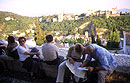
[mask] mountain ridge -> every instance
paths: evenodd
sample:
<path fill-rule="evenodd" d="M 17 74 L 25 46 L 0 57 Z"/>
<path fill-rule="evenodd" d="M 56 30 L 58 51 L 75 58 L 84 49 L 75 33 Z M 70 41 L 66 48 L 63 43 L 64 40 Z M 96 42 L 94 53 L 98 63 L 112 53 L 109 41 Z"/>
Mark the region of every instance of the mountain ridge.
<path fill-rule="evenodd" d="M 130 13 L 130 9 L 126 8 L 122 8 L 124 9 L 117 9 L 117 11 L 118 13 L 123 12 L 123 13 L 127 12 Z"/>

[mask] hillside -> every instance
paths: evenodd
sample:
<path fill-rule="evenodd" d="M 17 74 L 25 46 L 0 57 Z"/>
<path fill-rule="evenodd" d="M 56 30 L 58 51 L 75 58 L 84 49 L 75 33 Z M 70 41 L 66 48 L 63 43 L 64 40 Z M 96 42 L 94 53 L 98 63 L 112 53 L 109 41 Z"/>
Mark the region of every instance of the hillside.
<path fill-rule="evenodd" d="M 87 16 L 80 18 L 79 16 L 79 19 L 75 20 L 64 20 L 61 22 L 53 22 L 52 20 L 58 16 L 56 15 L 52 15 L 54 16 L 42 16 L 37 18 L 41 19 L 41 21 L 38 22 L 38 25 L 40 25 L 40 29 L 41 27 L 45 34 L 45 35 L 50 34 L 55 35 L 55 33 L 59 32 L 58 36 L 65 36 L 77 34 L 84 35 L 87 30 L 83 28 L 86 28 L 86 25 L 89 28 L 92 26 L 88 26 L 88 23 L 91 21 L 93 23 L 94 27 L 99 28 L 108 29 L 109 31 L 108 33 L 107 31 L 104 37 L 109 36 L 110 31 L 115 30 L 121 31 L 119 32 L 125 31 L 129 32 L 130 30 L 130 15 L 124 15 L 116 17 L 113 17 L 105 18 L 105 16 L 95 16 L 85 17 Z M 24 34 L 26 30 L 31 30 L 35 28 L 36 27 L 35 24 L 36 17 L 30 17 L 22 16 L 12 13 L 8 12 L 4 12 L 0 11 L 0 38 L 5 38 L 2 36 L 6 36 L 5 37 L 9 34 L 12 34 L 16 36 L 24 32 Z M 99 30 L 100 32 L 98 33 L 103 34 L 100 30 Z M 15 34 L 13 34 L 14 32 L 12 31 L 15 31 Z"/>
<path fill-rule="evenodd" d="M 34 18 L 30 17 L 22 16 L 12 13 L 8 12 L 4 12 L 0 11 L 0 34 L 1 32 L 0 37 L 2 37 L 2 34 L 7 35 L 8 34 L 12 34 L 13 31 L 17 31 L 17 29 L 20 33 L 24 31 L 24 27 L 25 29 L 29 29 L 30 28 L 29 24 L 33 24 L 35 22 Z"/>

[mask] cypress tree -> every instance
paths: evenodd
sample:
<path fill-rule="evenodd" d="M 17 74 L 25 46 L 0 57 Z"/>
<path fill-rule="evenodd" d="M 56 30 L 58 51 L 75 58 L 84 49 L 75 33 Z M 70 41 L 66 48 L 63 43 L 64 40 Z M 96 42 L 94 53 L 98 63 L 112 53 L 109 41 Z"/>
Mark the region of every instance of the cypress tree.
<path fill-rule="evenodd" d="M 113 28 L 116 29 L 111 31 L 109 40 L 107 44 L 107 47 L 110 48 L 118 48 L 120 40 L 119 30 L 118 32 L 117 29 Z"/>
<path fill-rule="evenodd" d="M 35 37 L 34 35 L 36 43 L 38 45 L 39 45 L 43 44 L 45 40 L 45 32 L 44 34 L 41 28 L 40 29 L 38 18 L 36 18 L 35 21 L 36 21 L 35 24 L 36 25 L 35 32 Z"/>
<path fill-rule="evenodd" d="M 92 43 L 97 43 L 95 41 L 95 37 L 94 32 L 95 31 L 91 30 L 91 35 Z"/>

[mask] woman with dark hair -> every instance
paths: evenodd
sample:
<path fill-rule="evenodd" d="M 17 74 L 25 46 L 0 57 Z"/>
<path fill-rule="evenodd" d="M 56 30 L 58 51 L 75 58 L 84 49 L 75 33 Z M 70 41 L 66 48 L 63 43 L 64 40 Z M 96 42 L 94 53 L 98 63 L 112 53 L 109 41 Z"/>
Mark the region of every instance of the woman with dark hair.
<path fill-rule="evenodd" d="M 22 63 L 23 61 L 23 67 L 27 69 L 28 71 L 29 73 L 30 71 L 32 78 L 33 76 L 33 80 L 35 78 L 34 75 L 35 72 L 36 74 L 38 70 L 37 59 L 34 59 L 33 56 L 36 55 L 40 60 L 39 54 L 40 56 L 40 52 L 37 48 L 33 47 L 28 46 L 30 45 L 25 44 L 26 40 L 26 38 L 24 37 L 19 37 L 18 42 L 19 40 L 19 44 L 20 44 L 18 48 L 19 59 Z"/>
<path fill-rule="evenodd" d="M 24 37 L 19 37 L 18 42 L 19 40 L 19 44 L 20 44 L 18 48 L 18 52 L 20 59 L 20 61 L 24 61 L 25 60 L 29 57 L 33 57 L 35 54 L 40 60 L 39 54 L 40 56 L 40 52 L 37 48 L 33 47 L 30 46 L 26 44 L 26 38 Z"/>
<path fill-rule="evenodd" d="M 18 45 L 16 41 L 15 43 L 15 38 L 13 36 L 9 36 L 8 39 L 7 51 L 6 52 L 8 56 L 14 58 L 15 59 L 19 59 L 19 56 L 17 50 Z"/>
<path fill-rule="evenodd" d="M 80 43 L 77 43 L 76 45 L 69 48 L 67 56 L 67 59 L 69 59 L 69 62 L 74 65 L 75 62 L 83 62 L 85 58 L 85 55 L 83 54 L 84 48 Z M 64 80 L 64 74 L 66 69 L 68 69 L 67 64 L 66 66 L 67 61 L 65 61 L 61 63 L 58 68 L 58 73 L 56 83 L 65 83 L 63 82 L 67 80 Z M 67 83 L 69 82 L 64 82 Z M 81 59 L 81 57 L 82 57 L 82 58 Z"/>

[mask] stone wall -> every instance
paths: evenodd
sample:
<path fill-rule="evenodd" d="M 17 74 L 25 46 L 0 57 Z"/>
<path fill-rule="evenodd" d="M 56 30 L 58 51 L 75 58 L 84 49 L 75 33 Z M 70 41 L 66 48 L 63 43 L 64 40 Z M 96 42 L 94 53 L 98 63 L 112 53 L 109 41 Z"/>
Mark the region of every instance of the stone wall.
<path fill-rule="evenodd" d="M 117 69 L 116 70 L 116 71 L 123 72 L 130 73 L 130 55 L 120 54 L 116 54 L 112 55 L 114 56 L 118 65 Z"/>
<path fill-rule="evenodd" d="M 118 65 L 117 70 L 116 68 L 116 72 L 130 73 L 130 55 L 120 54 L 113 54 L 113 55 L 115 58 Z M 23 67 L 22 69 L 22 64 L 18 61 L 12 59 L 8 57 L 1 57 L 0 55 L 0 61 L 1 63 L 5 63 L 6 64 L 8 69 L 11 70 L 23 72 L 27 72 Z M 41 70 L 43 70 L 48 77 L 50 77 L 55 78 L 57 75 L 58 66 L 56 65 L 48 65 L 45 63 L 41 62 L 39 63 L 40 65 Z M 59 51 L 59 55 L 62 56 L 66 57 L 68 49 L 60 49 Z"/>

